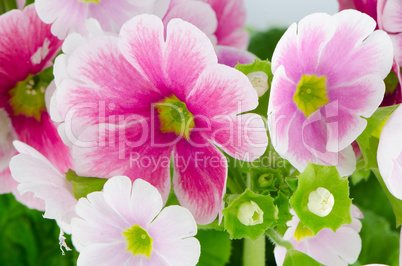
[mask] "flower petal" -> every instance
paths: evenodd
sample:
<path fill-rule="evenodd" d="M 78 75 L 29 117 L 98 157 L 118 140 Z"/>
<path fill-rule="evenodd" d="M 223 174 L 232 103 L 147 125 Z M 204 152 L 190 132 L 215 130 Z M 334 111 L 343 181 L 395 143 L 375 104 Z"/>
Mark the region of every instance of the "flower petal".
<path fill-rule="evenodd" d="M 178 206 L 168 206 L 162 210 L 162 211 L 148 227 L 148 231 L 151 237 L 155 238 L 155 241 L 161 242 L 178 241 L 185 238 L 197 235 L 197 226 L 195 221 L 193 217 L 190 212 L 186 209 L 182 207 Z"/>
<path fill-rule="evenodd" d="M 192 24 L 203 32 L 210 38 L 217 38 L 213 35 L 216 30 L 218 23 L 215 13 L 211 6 L 207 4 L 200 1 L 181 1 L 174 5 L 168 12 L 163 19 L 165 25 L 167 25 L 170 20 L 174 18 L 179 18 Z"/>
<path fill-rule="evenodd" d="M 401 1 L 395 0 L 387 0 L 384 7 L 382 17 L 382 25 L 384 29 L 388 32 L 397 33 L 401 33 L 402 31 L 402 5 Z"/>
<path fill-rule="evenodd" d="M 127 244 L 123 242 L 118 243 L 98 244 L 89 246 L 82 250 L 79 255 L 77 262 L 77 266 L 94 265 L 128 265 L 127 262 L 131 260 L 132 255 L 126 249 Z M 139 264 L 130 264 L 133 265 L 141 265 Z"/>
<path fill-rule="evenodd" d="M 203 71 L 209 69 L 218 61 L 211 42 L 206 35 L 190 23 L 177 19 L 172 19 L 167 26 L 166 49 L 166 71 L 169 78 L 169 86 L 174 89 L 174 93 L 178 98 L 183 100 L 190 94 Z"/>
<path fill-rule="evenodd" d="M 180 204 L 184 207 L 190 210 L 198 224 L 207 224 L 212 222 L 216 217 L 221 208 L 221 204 L 226 185 L 227 168 L 226 163 L 226 159 L 220 151 L 197 134 L 191 133 L 191 143 L 184 140 L 179 141 L 176 146 L 174 158 L 175 169 L 173 179 L 173 188 Z"/>
<path fill-rule="evenodd" d="M 59 73 L 68 72 L 69 78 L 62 80 L 58 86 L 56 94 L 56 100 L 58 107 L 58 111 L 65 120 L 70 115 L 78 116 L 86 121 L 80 121 L 84 124 L 93 124 L 109 116 L 116 115 L 128 115 L 134 113 L 138 114 L 143 113 L 149 114 L 151 103 L 161 99 L 160 92 L 156 90 L 154 86 L 144 79 L 131 65 L 123 56 L 119 50 L 117 43 L 118 39 L 112 36 L 99 36 L 90 39 L 78 49 L 74 50 L 73 54 L 66 59 L 56 61 L 56 80 Z M 124 98 L 127 101 L 120 101 Z M 117 76 L 116 73 L 122 73 Z"/>
<path fill-rule="evenodd" d="M 170 164 L 172 149 L 175 139 L 171 134 L 161 134 L 150 130 L 154 125 L 148 121 L 133 115 L 126 120 L 121 122 L 119 126 L 112 124 L 100 124 L 89 127 L 79 136 L 79 143 L 76 142 L 72 149 L 73 156 L 78 175 L 84 176 L 95 176 L 105 178 L 110 178 L 117 175 L 123 175 L 128 176 L 132 181 L 140 177 L 159 189 L 165 203 L 170 191 Z M 157 124 L 154 128 L 159 128 Z"/>
<path fill-rule="evenodd" d="M 162 198 L 158 190 L 147 182 L 141 179 L 136 179 L 133 184 L 129 177 L 121 176 L 117 176 L 108 180 L 105 184 L 103 189 L 105 200 L 114 210 L 130 224 L 138 224 L 142 227 L 147 230 L 147 228 L 161 210 L 163 206 Z"/>
<path fill-rule="evenodd" d="M 238 63 L 243 64 L 249 64 L 253 63 L 256 58 L 257 60 L 257 57 L 253 54 L 245 50 L 243 50 L 233 47 L 219 45 L 215 47 L 215 49 L 218 59 L 218 63 L 226 65 L 230 67 L 235 67 Z"/>
<path fill-rule="evenodd" d="M 249 36 L 247 30 L 244 29 L 246 18 L 246 10 L 244 5 L 244 1 L 240 0 L 201 0 L 208 3 L 213 9 L 215 11 L 218 22 L 218 27 L 215 33 L 217 37 L 218 41 L 218 45 L 222 45 L 235 47 L 241 49 L 247 49 L 249 41 Z"/>
<path fill-rule="evenodd" d="M 337 30 L 332 38 L 325 47 L 320 58 L 317 75 L 327 76 L 327 83 L 328 87 L 336 84 L 340 85 L 351 81 L 358 77 L 370 74 L 380 75 L 383 80 L 388 75 L 392 65 L 393 51 L 392 44 L 386 33 L 382 31 L 373 31 L 376 25 L 374 20 L 370 17 L 357 11 L 351 10 L 345 10 L 333 16 L 336 20 L 338 24 Z M 337 58 L 343 58 L 343 60 L 337 60 Z"/>
<path fill-rule="evenodd" d="M 164 57 L 165 53 L 166 45 L 164 41 L 164 27 L 162 21 L 156 16 L 144 14 L 131 19 L 122 26 L 119 39 L 119 47 L 124 57 L 145 77 L 159 89 L 166 88 L 164 71 L 167 63 Z"/>
<path fill-rule="evenodd" d="M 164 243 L 163 247 L 155 248 L 155 252 L 161 257 L 170 265 L 180 266 L 191 265 L 196 265 L 199 259 L 201 251 L 200 244 L 198 240 L 194 237 L 190 237 L 179 241 L 170 242 L 168 243 Z M 149 265 L 154 265 L 153 263 Z"/>
<path fill-rule="evenodd" d="M 27 145 L 19 142 L 14 143 L 20 154 L 13 157 L 10 163 L 10 168 L 13 178 L 19 182 L 18 189 L 19 193 L 24 197 L 25 193 L 32 193 L 35 197 L 44 201 L 45 205 L 45 211 L 44 218 L 55 219 L 66 233 L 71 233 L 70 224 L 71 220 L 75 215 L 74 207 L 77 201 L 74 196 L 73 191 L 72 184 L 66 180 L 64 175 L 58 170 L 45 158 L 37 151 Z M 22 201 L 23 204 L 27 203 Z"/>

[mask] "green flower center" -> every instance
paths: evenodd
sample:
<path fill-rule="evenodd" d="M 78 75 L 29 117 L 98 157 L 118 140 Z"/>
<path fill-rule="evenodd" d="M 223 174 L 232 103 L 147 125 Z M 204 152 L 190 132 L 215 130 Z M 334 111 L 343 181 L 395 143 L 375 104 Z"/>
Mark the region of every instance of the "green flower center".
<path fill-rule="evenodd" d="M 147 231 L 142 228 L 142 227 L 138 225 L 135 225 L 130 228 L 123 232 L 123 233 L 126 238 L 128 245 L 127 250 L 132 252 L 133 255 L 146 255 L 144 256 L 150 257 L 151 256 L 153 239 L 148 235 Z"/>
<path fill-rule="evenodd" d="M 52 79 L 52 68 L 49 68 L 37 75 L 29 75 L 26 80 L 18 82 L 14 88 L 9 91 L 10 98 L 10 104 L 13 110 L 13 115 L 18 115 L 22 114 L 28 117 L 33 117 L 40 121 L 41 119 L 41 112 L 46 111 L 45 96 L 45 92 L 47 87 Z"/>
<path fill-rule="evenodd" d="M 93 3 L 100 4 L 98 3 L 102 0 L 78 0 L 78 2 Z"/>
<path fill-rule="evenodd" d="M 329 102 L 326 91 L 326 77 L 318 77 L 314 75 L 303 75 L 300 81 L 297 86 L 297 89 L 293 97 L 293 99 L 297 106 L 307 117 L 311 114 L 316 111 L 322 106 L 323 106 Z"/>
<path fill-rule="evenodd" d="M 159 115 L 158 116 L 160 120 L 160 130 L 164 133 L 173 132 L 177 135 L 182 135 L 188 140 L 192 129 L 195 125 L 193 116 L 188 110 L 185 103 L 181 102 L 174 94 L 170 96 L 155 104 L 155 106 L 158 111 Z"/>

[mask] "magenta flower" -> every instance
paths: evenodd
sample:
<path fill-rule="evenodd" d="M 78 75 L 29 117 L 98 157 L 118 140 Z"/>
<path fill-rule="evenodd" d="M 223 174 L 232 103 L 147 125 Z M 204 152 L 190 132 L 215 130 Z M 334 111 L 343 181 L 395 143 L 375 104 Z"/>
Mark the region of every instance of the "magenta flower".
<path fill-rule="evenodd" d="M 8 167 L 8 162 L 16 152 L 12 145 L 12 141 L 17 139 L 28 144 L 42 153 L 62 171 L 66 171 L 71 162 L 69 151 L 59 137 L 55 126 L 46 110 L 45 93 L 46 88 L 53 79 L 51 65 L 55 56 L 60 50 L 62 42 L 51 34 L 49 25 L 43 23 L 36 14 L 34 5 L 30 5 L 23 10 L 13 10 L 0 16 L 0 119 L 1 123 L 0 138 L 0 193 L 13 192 L 19 200 L 34 208 L 43 209 L 43 204 L 33 206 L 34 201 L 22 197 L 16 192 L 17 182 L 12 179 Z"/>
<path fill-rule="evenodd" d="M 351 213 L 352 217 L 352 223 L 350 224 L 344 225 L 335 232 L 327 228 L 322 229 L 315 237 L 312 232 L 301 224 L 299 224 L 299 219 L 295 213 L 291 221 L 287 223 L 288 228 L 283 238 L 283 239 L 291 242 L 296 250 L 303 252 L 322 264 L 330 266 L 346 266 L 353 263 L 357 260 L 361 250 L 362 244 L 359 234 L 362 226 L 360 221 L 357 219 L 362 219 L 363 215 L 357 207 L 352 205 Z M 279 266 L 283 265 L 286 253 L 286 248 L 277 245 L 274 250 L 275 260 Z"/>
<path fill-rule="evenodd" d="M 133 184 L 129 178 L 121 176 L 110 178 L 105 184 L 102 192 L 96 192 L 88 194 L 87 198 L 81 198 L 76 205 L 76 212 L 80 218 L 74 218 L 72 224 L 72 235 L 73 243 L 80 252 L 77 265 L 196 265 L 200 254 L 200 243 L 193 237 L 197 232 L 197 226 L 194 219 L 188 210 L 179 206 L 169 206 L 163 209 L 163 203 L 162 198 L 157 189 L 139 178 Z"/>
<path fill-rule="evenodd" d="M 66 180 L 65 174 L 60 172 L 52 163 L 36 150 L 29 146 L 16 140 L 13 144 L 19 153 L 11 159 L 10 168 L 13 178 L 19 183 L 18 188 L 18 192 L 23 196 L 30 193 L 36 201 L 45 206 L 43 208 L 45 211 L 43 218 L 54 219 L 63 231 L 70 234 L 71 232 L 71 219 L 76 216 L 74 208 L 77 201 L 73 193 L 73 188 L 72 184 Z"/>
<path fill-rule="evenodd" d="M 309 161 L 316 164 L 327 165 L 335 165 L 342 176 L 350 174 L 354 171 L 356 161 L 351 144 L 364 129 L 367 123 L 363 117 L 370 117 L 382 101 L 385 87 L 383 80 L 391 70 L 393 53 L 392 44 L 386 33 L 382 31 L 374 31 L 376 24 L 374 20 L 366 15 L 354 10 L 346 10 L 332 16 L 325 14 L 313 14 L 302 19 L 298 25 L 292 24 L 279 42 L 272 58 L 272 70 L 274 74 L 271 91 L 268 114 L 270 134 L 274 147 L 280 155 L 289 160 L 300 172 L 304 170 Z"/>
<path fill-rule="evenodd" d="M 173 187 L 180 204 L 192 212 L 198 223 L 206 224 L 212 222 L 220 210 L 226 182 L 227 168 L 225 157 L 215 145 L 233 157 L 250 161 L 262 155 L 268 145 L 263 121 L 259 116 L 251 114 L 237 115 L 257 107 L 258 97 L 246 76 L 234 69 L 218 64 L 214 49 L 206 35 L 192 25 L 179 19 L 172 19 L 167 26 L 165 40 L 163 23 L 158 17 L 150 15 L 140 15 L 123 25 L 119 38 L 111 36 L 97 36 L 69 54 L 60 56 L 56 61 L 55 74 L 59 84 L 52 101 L 57 103 L 57 110 L 54 115 L 62 118 L 61 129 L 72 144 L 73 156 L 78 175 L 108 178 L 117 175 L 129 176 L 132 180 L 142 177 L 159 189 L 165 201 L 170 191 L 170 165 L 172 154 L 174 167 Z"/>
<path fill-rule="evenodd" d="M 169 0 L 154 0 L 150 1 L 136 0 L 76 0 L 72 1 L 68 0 L 36 0 L 36 6 L 39 16 L 45 23 L 52 24 L 51 32 L 61 39 L 65 39 L 69 33 L 76 32 L 85 35 L 86 33 L 85 21 L 89 18 L 93 18 L 99 21 L 103 29 L 107 31 L 118 33 L 124 22 L 136 15 L 146 13 L 152 13 L 162 17 L 166 12 L 169 4 Z"/>

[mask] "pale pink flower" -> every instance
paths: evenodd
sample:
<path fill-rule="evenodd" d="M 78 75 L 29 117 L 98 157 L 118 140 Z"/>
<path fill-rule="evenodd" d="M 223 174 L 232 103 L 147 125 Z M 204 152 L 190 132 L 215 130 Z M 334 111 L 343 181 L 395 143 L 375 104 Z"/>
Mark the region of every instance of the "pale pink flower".
<path fill-rule="evenodd" d="M 51 30 L 53 34 L 61 39 L 65 39 L 69 33 L 77 32 L 83 35 L 87 33 L 85 25 L 86 19 L 93 18 L 99 21 L 103 29 L 107 31 L 118 33 L 122 25 L 129 19 L 139 14 L 148 13 L 156 14 L 162 18 L 165 14 L 169 4 L 169 0 L 84 0 L 36 0 L 36 6 L 39 16 L 45 23 L 52 24 Z"/>
<path fill-rule="evenodd" d="M 359 220 L 363 218 L 363 215 L 357 207 L 352 205 L 351 213 L 352 217 L 352 223 L 350 224 L 344 225 L 335 232 L 328 228 L 324 228 L 315 236 L 311 234 L 306 234 L 306 231 L 299 232 L 295 231 L 298 227 L 300 221 L 296 214 L 292 211 L 293 216 L 292 220 L 287 223 L 288 228 L 283 238 L 283 239 L 291 242 L 296 250 L 303 252 L 322 264 L 330 266 L 347 266 L 348 264 L 352 264 L 357 260 L 361 250 L 362 244 L 359 234 L 362 226 Z M 286 253 L 286 248 L 279 246 L 275 246 L 274 253 L 276 262 L 279 266 L 283 265 Z"/>
<path fill-rule="evenodd" d="M 393 52 L 391 40 L 384 31 L 374 31 L 376 24 L 372 18 L 355 10 L 344 10 L 332 16 L 325 14 L 312 14 L 301 20 L 298 25 L 294 24 L 290 26 L 277 45 L 272 60 L 273 79 L 268 112 L 270 134 L 275 150 L 301 172 L 309 162 L 324 165 L 335 165 L 342 176 L 351 174 L 355 168 L 355 156 L 350 145 L 364 129 L 368 122 L 362 117 L 370 117 L 382 101 L 385 88 L 383 80 L 389 73 L 392 65 Z"/>
<path fill-rule="evenodd" d="M 77 265 L 170 265 L 196 265 L 200 255 L 200 245 L 197 239 L 193 237 L 197 232 L 197 226 L 194 219 L 188 210 L 179 206 L 169 206 L 163 209 L 163 203 L 162 198 L 157 189 L 145 181 L 138 179 L 133 183 L 129 178 L 123 176 L 111 178 L 107 181 L 102 192 L 95 192 L 88 194 L 87 198 L 81 198 L 78 202 L 75 210 L 79 217 L 72 220 L 72 235 L 73 243 L 80 253 L 78 258 Z"/>
<path fill-rule="evenodd" d="M 402 199 L 402 140 L 401 136 L 402 132 L 402 108 L 400 105 L 391 115 L 385 124 L 381 132 L 377 154 L 377 158 L 379 170 L 382 177 L 390 192 L 397 198 Z"/>
<path fill-rule="evenodd" d="M 57 222 L 61 229 L 67 233 L 71 233 L 71 229 L 70 225 L 72 217 L 76 217 L 74 208 L 77 201 L 74 196 L 72 184 L 65 179 L 65 174 L 60 172 L 52 163 L 36 150 L 29 146 L 16 140 L 13 144 L 19 153 L 11 159 L 10 166 L 12 177 L 19 183 L 18 187 L 18 191 L 23 197 L 28 193 L 33 194 L 36 201 L 40 201 L 44 207 L 45 213 L 43 218 L 53 219 Z M 29 204 L 30 202 L 24 203 Z"/>
<path fill-rule="evenodd" d="M 12 179 L 8 167 L 9 159 L 17 153 L 12 146 L 12 141 L 17 139 L 28 144 L 41 152 L 62 171 L 66 171 L 71 163 L 69 149 L 63 143 L 58 135 L 56 127 L 46 111 L 45 95 L 46 87 L 52 79 L 52 70 L 44 76 L 43 71 L 50 67 L 55 56 L 60 50 L 62 43 L 59 39 L 52 35 L 50 31 L 50 26 L 42 22 L 37 15 L 34 5 L 29 5 L 23 10 L 13 10 L 0 16 L 0 121 L 1 125 L 0 134 L 0 193 L 13 192 L 18 199 L 32 208 L 35 201 L 30 201 L 26 196 L 22 197 L 16 192 L 17 182 Z M 35 208 L 41 209 L 39 204 Z"/>
<path fill-rule="evenodd" d="M 258 104 L 258 97 L 247 77 L 237 70 L 218 64 L 214 49 L 208 37 L 194 26 L 179 19 L 170 20 L 166 30 L 158 16 L 142 15 L 134 18 L 123 26 L 119 37 L 101 35 L 88 40 L 85 44 L 56 59 L 55 70 L 57 89 L 52 99 L 57 107 L 52 115 L 64 121 L 59 128 L 71 143 L 77 175 L 109 178 L 116 175 L 127 175 L 133 180 L 141 176 L 158 188 L 165 201 L 170 191 L 170 162 L 173 154 L 174 169 L 173 187 L 180 204 L 192 212 L 198 223 L 211 223 L 221 209 L 227 173 L 226 158 L 214 145 L 236 158 L 251 161 L 262 155 L 266 148 L 267 138 L 262 119 L 254 114 L 237 115 L 255 108 Z M 169 102 L 185 113 L 188 120 L 179 120 L 181 124 L 170 127 L 171 112 L 164 108 Z"/>

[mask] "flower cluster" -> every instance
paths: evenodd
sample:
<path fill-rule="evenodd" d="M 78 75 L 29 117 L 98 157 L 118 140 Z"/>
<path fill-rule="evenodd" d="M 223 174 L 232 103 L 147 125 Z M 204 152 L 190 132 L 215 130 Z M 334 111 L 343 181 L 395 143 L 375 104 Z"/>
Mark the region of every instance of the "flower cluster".
<path fill-rule="evenodd" d="M 318 13 L 309 15 L 289 27 L 276 45 L 271 61 L 262 60 L 247 50 L 251 35 L 245 28 L 246 11 L 242 0 L 58 0 L 36 0 L 26 6 L 26 1 L 4 0 L 18 8 L 3 13 L 0 19 L 0 194 L 12 193 L 18 201 L 30 208 L 45 212 L 43 218 L 55 220 L 60 229 L 60 249 L 70 250 L 63 233 L 70 235 L 75 250 L 79 252 L 77 265 L 182 265 L 211 264 L 210 255 L 222 266 L 229 261 L 231 239 L 242 239 L 243 265 L 265 265 L 265 237 L 275 244 L 274 254 L 278 265 L 290 265 L 296 261 L 302 265 L 343 265 L 368 263 L 363 255 L 368 246 L 366 225 L 375 219 L 367 203 L 352 195 L 354 186 L 376 176 L 392 205 L 399 226 L 402 222 L 402 109 L 397 104 L 401 103 L 402 27 L 402 4 L 397 0 L 339 0 L 340 11 L 333 15 Z"/>

